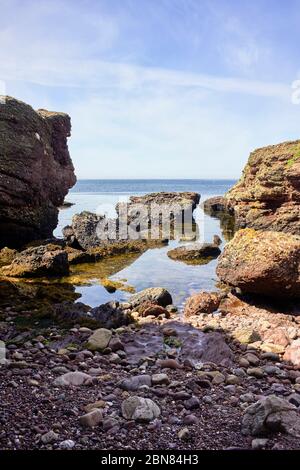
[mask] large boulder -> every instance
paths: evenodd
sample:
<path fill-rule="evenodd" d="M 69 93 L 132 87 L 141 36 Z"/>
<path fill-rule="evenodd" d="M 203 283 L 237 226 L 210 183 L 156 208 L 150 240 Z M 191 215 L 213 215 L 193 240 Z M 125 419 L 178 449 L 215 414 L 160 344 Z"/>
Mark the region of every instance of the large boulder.
<path fill-rule="evenodd" d="M 73 165 L 67 148 L 67 139 L 70 135 L 71 125 L 69 116 L 62 113 L 51 112 L 44 110 L 35 111 L 29 105 L 10 97 L 5 97 L 0 107 L 0 246 L 19 247 L 32 240 L 51 237 L 53 230 L 57 227 L 58 213 L 58 207 L 62 205 L 67 192 L 76 182 Z"/>
<path fill-rule="evenodd" d="M 279 297 L 289 297 L 293 298 L 300 297 L 300 237 L 283 233 L 270 231 L 264 232 L 251 229 L 245 229 L 237 232 L 233 239 L 226 246 L 218 262 L 217 273 L 221 281 L 232 286 L 240 288 L 243 292 Z"/>
<path fill-rule="evenodd" d="M 247 408 L 244 415 L 242 423 L 242 434 L 255 436 L 264 435 L 275 432 L 284 432 L 292 435 L 296 437 L 300 437 L 300 417 L 296 407 L 286 400 L 273 395 L 263 398 Z"/>
<path fill-rule="evenodd" d="M 233 212 L 237 227 L 250 227 L 258 229 L 282 231 L 299 235 L 300 221 L 300 140 L 296 141 L 287 142 L 258 149 L 251 153 L 247 164 L 240 180 L 225 196 L 227 209 Z"/>
<path fill-rule="evenodd" d="M 69 269 L 68 258 L 66 252 L 56 245 L 46 245 L 42 246 L 29 248 L 17 254 L 10 265 L 4 266 L 0 271 L 1 274 L 6 276 L 13 277 L 25 278 L 49 276 L 61 276 L 68 275 Z"/>

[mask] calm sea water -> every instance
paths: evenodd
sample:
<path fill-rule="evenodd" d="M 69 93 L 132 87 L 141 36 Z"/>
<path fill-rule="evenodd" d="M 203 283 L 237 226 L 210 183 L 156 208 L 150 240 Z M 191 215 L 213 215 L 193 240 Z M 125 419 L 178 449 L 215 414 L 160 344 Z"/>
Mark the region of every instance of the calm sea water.
<path fill-rule="evenodd" d="M 125 300 L 130 295 L 119 290 L 110 295 L 100 283 L 100 279 L 107 276 L 115 280 L 124 280 L 138 291 L 148 287 L 162 286 L 168 289 L 172 295 L 174 304 L 182 308 L 186 298 L 199 290 L 213 290 L 216 282 L 215 270 L 216 266 L 216 260 L 202 266 L 188 265 L 182 262 L 169 259 L 167 255 L 167 251 L 177 245 L 177 241 L 173 241 L 166 247 L 151 249 L 139 256 L 133 258 L 102 261 L 92 266 L 77 266 L 74 270 L 74 275 L 88 278 L 84 287 L 78 280 L 78 286 L 74 280 L 77 292 L 81 294 L 80 301 L 93 306 L 112 300 Z M 70 223 L 74 214 L 87 210 L 92 212 L 114 214 L 114 207 L 118 202 L 127 200 L 132 195 L 140 195 L 152 192 L 169 191 L 194 191 L 201 194 L 201 203 L 210 197 L 223 194 L 234 184 L 236 180 L 80 180 L 67 196 L 66 200 L 74 204 L 71 208 L 60 210 L 58 227 L 55 233 L 56 237 L 61 235 L 62 228 Z M 195 217 L 198 224 L 202 240 L 211 241 L 214 234 L 218 234 L 222 238 L 219 221 L 204 214 L 200 205 L 195 212 Z"/>

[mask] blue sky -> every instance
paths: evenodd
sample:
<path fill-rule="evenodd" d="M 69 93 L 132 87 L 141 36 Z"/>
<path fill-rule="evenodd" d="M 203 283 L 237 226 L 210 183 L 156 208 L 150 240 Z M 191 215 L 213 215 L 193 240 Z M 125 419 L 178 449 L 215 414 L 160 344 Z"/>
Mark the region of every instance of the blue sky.
<path fill-rule="evenodd" d="M 34 107 L 68 112 L 72 118 L 72 135 L 69 145 L 78 178 L 234 178 L 239 176 L 251 150 L 266 145 L 300 138 L 300 105 L 292 102 L 292 83 L 300 77 L 300 0 L 256 0 L 244 2 L 235 0 L 0 0 L 0 80 L 7 93 L 29 103 Z"/>

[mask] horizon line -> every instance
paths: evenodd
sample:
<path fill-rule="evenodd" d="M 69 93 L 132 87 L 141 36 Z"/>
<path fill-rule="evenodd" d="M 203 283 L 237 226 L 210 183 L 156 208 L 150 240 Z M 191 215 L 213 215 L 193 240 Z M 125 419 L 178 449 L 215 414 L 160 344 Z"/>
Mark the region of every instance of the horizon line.
<path fill-rule="evenodd" d="M 213 177 L 207 178 L 154 178 L 83 178 L 79 178 L 78 176 L 77 181 L 82 181 L 115 181 L 150 181 L 148 180 L 157 181 L 209 181 L 213 180 L 216 181 L 230 181 L 234 180 L 239 179 L 239 177 L 229 178 L 211 178 Z"/>

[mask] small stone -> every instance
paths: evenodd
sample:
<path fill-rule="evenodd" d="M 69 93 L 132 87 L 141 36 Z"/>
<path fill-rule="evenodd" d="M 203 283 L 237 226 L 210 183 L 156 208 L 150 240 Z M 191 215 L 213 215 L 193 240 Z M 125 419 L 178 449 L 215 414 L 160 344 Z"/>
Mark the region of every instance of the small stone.
<path fill-rule="evenodd" d="M 232 374 L 231 374 L 227 376 L 226 380 L 226 384 L 229 385 L 237 385 L 240 381 L 239 377 L 236 376 Z"/>
<path fill-rule="evenodd" d="M 268 439 L 256 438 L 258 439 L 253 439 L 251 443 L 251 446 L 253 450 L 259 450 L 264 449 L 267 445 L 269 441 Z"/>
<path fill-rule="evenodd" d="M 17 351 L 12 354 L 12 358 L 15 360 L 23 360 L 24 358 L 23 354 Z"/>
<path fill-rule="evenodd" d="M 106 431 L 107 431 L 119 425 L 119 423 L 117 419 L 111 417 L 107 417 L 103 422 L 103 430 Z"/>
<path fill-rule="evenodd" d="M 264 375 L 264 373 L 262 369 L 257 367 L 255 368 L 249 368 L 247 369 L 247 373 L 250 377 L 251 376 L 258 378 L 262 378 Z"/>
<path fill-rule="evenodd" d="M 188 440 L 190 437 L 190 432 L 188 428 L 186 427 L 182 429 L 178 432 L 178 436 L 180 440 Z"/>
<path fill-rule="evenodd" d="M 98 401 L 89 404 L 85 406 L 84 410 L 88 413 L 94 409 L 106 408 L 106 402 L 102 400 L 98 400 Z"/>
<path fill-rule="evenodd" d="M 159 417 L 160 413 L 160 409 L 155 402 L 154 403 L 151 399 L 137 396 L 132 396 L 123 401 L 121 406 L 122 410 L 122 414 L 125 419 L 130 420 L 134 420 L 140 422 L 149 422 Z"/>
<path fill-rule="evenodd" d="M 162 374 L 153 374 L 152 377 L 152 384 L 153 386 L 158 385 L 167 385 L 171 382 L 170 381 L 169 377 L 165 374 L 161 373 Z"/>
<path fill-rule="evenodd" d="M 236 391 L 236 386 L 234 385 L 226 385 L 225 387 L 224 385 L 224 390 L 225 390 L 229 393 L 234 394 Z"/>
<path fill-rule="evenodd" d="M 92 377 L 89 375 L 85 373 L 78 371 L 74 371 L 76 372 L 69 372 L 61 376 L 54 380 L 53 384 L 55 385 L 53 386 L 68 386 L 72 385 L 76 386 L 85 385 L 90 385 L 92 382 Z"/>
<path fill-rule="evenodd" d="M 254 354 L 250 352 L 243 357 L 249 362 L 249 364 L 254 366 L 258 366 L 260 362 L 259 358 Z"/>
<path fill-rule="evenodd" d="M 90 333 L 88 334 L 92 333 L 92 330 L 90 328 L 86 327 L 80 327 L 78 331 L 81 333 Z"/>
<path fill-rule="evenodd" d="M 244 368 L 248 368 L 250 364 L 249 364 L 248 360 L 242 357 L 241 359 L 240 357 L 239 364 L 240 366 Z"/>
<path fill-rule="evenodd" d="M 175 359 L 167 359 L 163 360 L 159 360 L 157 361 L 157 365 L 161 367 L 161 368 L 165 368 L 176 369 L 182 368 L 182 364 L 181 366 Z"/>
<path fill-rule="evenodd" d="M 169 421 L 168 419 L 169 424 L 178 425 L 179 425 L 181 421 L 180 420 L 177 416 L 170 416 Z"/>
<path fill-rule="evenodd" d="M 90 428 L 97 426 L 102 420 L 102 412 L 98 409 L 93 409 L 93 410 L 86 414 L 81 416 L 79 419 L 80 424 L 85 427 L 92 427 Z"/>
<path fill-rule="evenodd" d="M 277 367 L 273 365 L 267 365 L 263 367 L 264 372 L 268 375 L 275 375 L 281 372 L 281 370 Z"/>
<path fill-rule="evenodd" d="M 182 400 L 186 400 L 192 397 L 191 396 L 189 393 L 188 393 L 184 391 L 177 391 L 179 392 L 175 392 L 173 396 L 174 400 L 178 401 Z"/>
<path fill-rule="evenodd" d="M 300 394 L 296 393 L 294 393 L 287 397 L 287 399 L 288 401 L 297 407 L 300 407 Z"/>
<path fill-rule="evenodd" d="M 274 362 L 278 362 L 280 359 L 279 355 L 273 352 L 266 352 L 264 353 L 263 353 L 261 357 L 263 358 L 261 359 L 266 359 Z"/>
<path fill-rule="evenodd" d="M 32 386 L 38 387 L 40 385 L 38 381 L 33 379 L 28 379 L 28 384 Z"/>
<path fill-rule="evenodd" d="M 146 375 L 140 375 L 131 377 L 127 379 L 125 379 L 120 383 L 120 387 L 124 390 L 129 391 L 135 391 L 139 389 L 140 387 L 144 386 L 151 387 L 152 381 L 151 382 L 151 377 L 152 376 L 144 374 Z"/>
<path fill-rule="evenodd" d="M 57 366 L 52 369 L 52 372 L 59 374 L 64 374 L 70 372 L 66 367 L 62 366 Z"/>
<path fill-rule="evenodd" d="M 251 403 L 255 401 L 255 397 L 254 397 L 253 393 L 247 393 L 240 395 L 240 401 L 242 401 L 244 403 Z"/>
<path fill-rule="evenodd" d="M 195 415 L 191 414 L 190 415 L 186 415 L 183 420 L 183 423 L 187 425 L 197 425 L 199 421 L 197 417 Z"/>
<path fill-rule="evenodd" d="M 70 450 L 75 446 L 75 442 L 72 440 L 64 440 L 66 441 L 62 441 L 59 445 L 59 448 L 63 450 Z"/>
<path fill-rule="evenodd" d="M 117 336 L 113 336 L 115 337 L 112 337 L 109 343 L 109 346 L 113 352 L 118 352 L 116 351 L 124 350 L 124 346 L 119 337 Z"/>
<path fill-rule="evenodd" d="M 250 327 L 245 327 L 243 328 L 239 328 L 234 331 L 234 336 L 236 340 L 243 344 L 254 343 L 252 342 L 259 341 L 261 338 L 257 331 Z"/>
<path fill-rule="evenodd" d="M 218 385 L 224 382 L 225 380 L 225 376 L 221 373 L 217 371 L 214 374 L 212 382 L 212 384 L 217 385 Z M 212 373 L 210 373 L 209 376 L 212 376 Z"/>
<path fill-rule="evenodd" d="M 92 351 L 103 351 L 108 345 L 111 339 L 112 335 L 112 331 L 104 328 L 100 328 L 100 329 L 95 330 L 93 334 L 89 337 L 87 345 L 87 349 L 91 350 Z"/>
<path fill-rule="evenodd" d="M 204 397 L 203 395 L 202 401 L 207 404 L 212 404 L 213 402 L 213 400 L 211 396 L 207 395 L 205 395 Z"/>
<path fill-rule="evenodd" d="M 54 442 L 58 440 L 59 436 L 59 435 L 52 430 L 46 433 L 47 434 L 42 435 L 41 440 L 44 443 L 42 444 L 46 444 L 46 445 Z"/>
<path fill-rule="evenodd" d="M 193 396 L 189 399 L 185 401 L 184 400 L 184 405 L 186 409 L 191 410 L 196 409 L 200 407 L 200 402 L 198 398 Z"/>
<path fill-rule="evenodd" d="M 119 364 L 121 361 L 121 359 L 119 355 L 115 353 L 111 353 L 109 357 L 109 359 L 110 363 L 115 364 Z"/>

